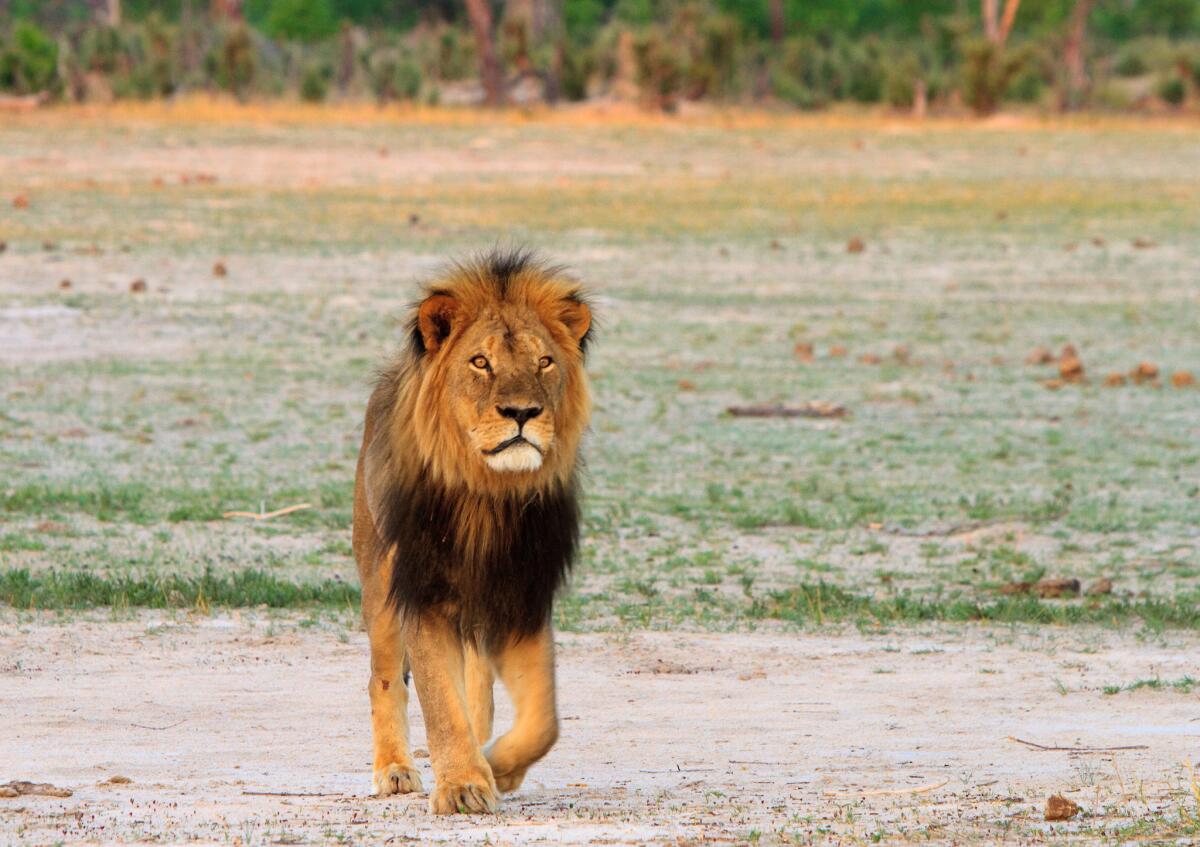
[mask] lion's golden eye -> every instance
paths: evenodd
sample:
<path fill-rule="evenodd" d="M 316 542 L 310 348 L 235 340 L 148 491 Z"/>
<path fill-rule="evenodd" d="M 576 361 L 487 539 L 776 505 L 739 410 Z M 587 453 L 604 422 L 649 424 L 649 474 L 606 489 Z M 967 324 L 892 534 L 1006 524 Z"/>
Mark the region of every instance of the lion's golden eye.
<path fill-rule="evenodd" d="M 550 367 L 553 363 L 553 359 L 548 356 L 542 356 L 539 360 L 538 364 L 540 369 L 546 369 Z"/>
<path fill-rule="evenodd" d="M 489 365 L 487 358 L 481 355 L 473 357 L 470 361 L 470 364 L 477 369 L 484 370 L 488 369 Z"/>

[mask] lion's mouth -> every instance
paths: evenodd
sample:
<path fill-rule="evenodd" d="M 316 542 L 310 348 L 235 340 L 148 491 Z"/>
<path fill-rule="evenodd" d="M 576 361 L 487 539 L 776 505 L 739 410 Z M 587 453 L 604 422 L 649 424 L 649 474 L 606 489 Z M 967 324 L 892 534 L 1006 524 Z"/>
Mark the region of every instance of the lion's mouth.
<path fill-rule="evenodd" d="M 494 448 L 488 449 L 481 451 L 486 455 L 496 455 L 510 448 L 520 444 L 525 444 L 531 447 L 540 454 L 542 452 L 538 446 L 524 437 L 523 435 L 519 434 L 502 442 Z"/>

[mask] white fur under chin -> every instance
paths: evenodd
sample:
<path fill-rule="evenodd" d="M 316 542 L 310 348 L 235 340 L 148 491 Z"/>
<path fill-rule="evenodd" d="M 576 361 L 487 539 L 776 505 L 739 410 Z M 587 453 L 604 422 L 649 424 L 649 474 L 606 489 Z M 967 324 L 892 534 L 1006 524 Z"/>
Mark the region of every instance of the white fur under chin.
<path fill-rule="evenodd" d="M 541 467 L 543 459 L 541 453 L 535 448 L 528 444 L 517 444 L 497 454 L 488 456 L 484 459 L 493 470 L 504 472 L 534 471 Z"/>

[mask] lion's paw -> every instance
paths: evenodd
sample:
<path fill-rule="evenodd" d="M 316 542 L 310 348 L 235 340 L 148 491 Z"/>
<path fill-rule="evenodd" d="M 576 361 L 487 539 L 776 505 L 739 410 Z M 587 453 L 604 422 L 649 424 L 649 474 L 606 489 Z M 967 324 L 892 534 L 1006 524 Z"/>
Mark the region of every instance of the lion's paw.
<path fill-rule="evenodd" d="M 430 796 L 430 809 L 435 814 L 474 813 L 494 813 L 498 806 L 498 796 L 496 790 L 484 779 L 467 781 L 439 780 Z"/>
<path fill-rule="evenodd" d="M 376 769 L 373 774 L 373 787 L 375 796 L 385 796 L 393 794 L 403 794 L 423 791 L 423 787 L 419 772 L 412 767 L 394 763 L 385 767 Z"/>
<path fill-rule="evenodd" d="M 519 769 L 504 774 L 496 773 L 495 778 L 496 786 L 501 793 L 509 793 L 518 789 L 522 783 L 527 771 L 526 769 Z"/>

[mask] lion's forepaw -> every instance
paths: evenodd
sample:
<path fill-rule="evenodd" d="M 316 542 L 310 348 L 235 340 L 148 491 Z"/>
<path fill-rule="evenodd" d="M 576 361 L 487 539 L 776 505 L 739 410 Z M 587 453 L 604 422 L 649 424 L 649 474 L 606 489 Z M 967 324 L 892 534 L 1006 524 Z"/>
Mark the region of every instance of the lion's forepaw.
<path fill-rule="evenodd" d="M 509 793 L 518 789 L 524 780 L 527 770 L 525 769 L 518 769 L 507 773 L 499 773 L 495 774 L 495 780 L 498 790 L 502 793 Z"/>
<path fill-rule="evenodd" d="M 385 767 L 376 769 L 373 774 L 373 787 L 375 796 L 385 796 L 393 794 L 403 794 L 423 791 L 423 785 L 418 771 L 410 766 L 393 763 Z"/>
<path fill-rule="evenodd" d="M 494 813 L 498 806 L 498 796 L 494 787 L 484 779 L 467 781 L 439 780 L 430 796 L 430 809 L 435 814 L 474 813 Z"/>

